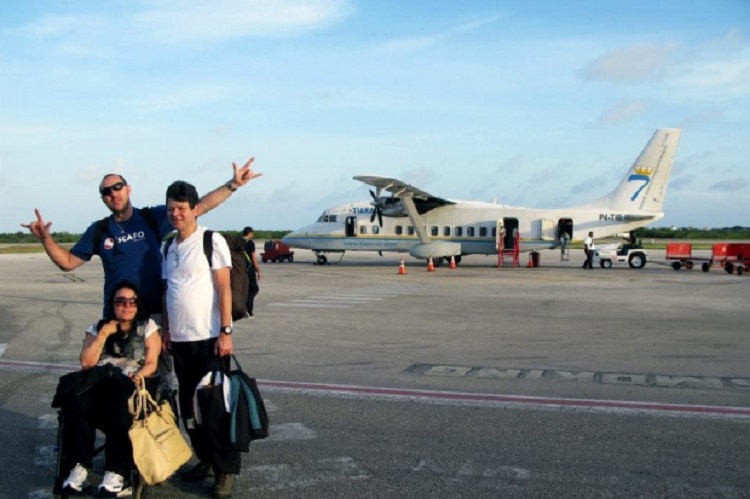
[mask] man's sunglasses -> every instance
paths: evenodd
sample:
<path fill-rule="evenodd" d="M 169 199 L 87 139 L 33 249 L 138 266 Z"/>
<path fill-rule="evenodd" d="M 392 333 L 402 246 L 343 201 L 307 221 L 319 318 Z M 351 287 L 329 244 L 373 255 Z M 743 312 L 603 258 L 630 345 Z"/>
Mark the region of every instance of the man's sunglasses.
<path fill-rule="evenodd" d="M 131 298 L 117 297 L 119 298 L 115 298 L 114 302 L 115 306 L 130 307 L 136 307 L 137 305 L 137 298 Z"/>
<path fill-rule="evenodd" d="M 118 192 L 122 190 L 127 184 L 122 181 L 116 183 L 111 186 L 100 189 L 100 194 L 102 197 L 111 196 L 113 192 Z"/>

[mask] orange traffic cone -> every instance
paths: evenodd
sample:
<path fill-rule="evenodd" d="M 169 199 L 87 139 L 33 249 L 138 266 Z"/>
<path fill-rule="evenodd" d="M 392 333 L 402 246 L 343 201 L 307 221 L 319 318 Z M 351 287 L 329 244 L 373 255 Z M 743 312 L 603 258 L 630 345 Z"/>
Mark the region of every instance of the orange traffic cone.
<path fill-rule="evenodd" d="M 450 269 L 454 269 L 456 268 L 456 264 L 455 259 L 453 255 L 451 255 L 451 257 L 449 267 Z"/>
<path fill-rule="evenodd" d="M 402 275 L 407 274 L 404 262 L 404 260 L 402 257 L 398 271 L 398 275 Z"/>
<path fill-rule="evenodd" d="M 527 268 L 534 268 L 534 264 L 531 253 L 529 253 L 529 257 L 528 261 Z"/>
<path fill-rule="evenodd" d="M 434 272 L 435 270 L 433 262 L 431 255 L 428 259 L 427 272 Z"/>

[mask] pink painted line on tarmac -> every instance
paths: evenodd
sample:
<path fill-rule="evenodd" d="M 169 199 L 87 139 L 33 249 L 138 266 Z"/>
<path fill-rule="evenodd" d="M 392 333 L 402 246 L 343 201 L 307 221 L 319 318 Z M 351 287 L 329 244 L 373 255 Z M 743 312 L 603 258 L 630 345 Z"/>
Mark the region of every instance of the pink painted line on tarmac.
<path fill-rule="evenodd" d="M 69 365 L 49 363 L 29 361 L 19 361 L 0 359 L 0 368 L 6 369 L 39 372 L 49 372 L 47 371 L 67 373 L 80 369 L 80 365 Z"/>
<path fill-rule="evenodd" d="M 442 401 L 500 404 L 541 407 L 600 410 L 648 412 L 657 413 L 681 413 L 687 415 L 694 415 L 734 417 L 750 417 L 750 408 L 675 404 L 629 401 L 582 399 L 474 393 L 385 388 L 347 385 L 290 382 L 267 380 L 258 380 L 260 387 L 283 389 L 300 392 L 337 394 L 341 395 L 382 397 L 397 399 L 418 399 L 437 402 Z"/>
<path fill-rule="evenodd" d="M 369 397 L 399 400 L 420 400 L 430 402 L 474 403 L 517 406 L 532 408 L 549 408 L 648 413 L 669 415 L 680 414 L 687 416 L 750 418 L 750 407 L 717 406 L 661 403 L 631 401 L 583 399 L 461 392 L 373 387 L 350 385 L 280 381 L 257 379 L 259 386 L 271 390 L 286 391 L 316 395 Z M 19 361 L 0 359 L 0 369 L 25 371 L 66 373 L 77 370 L 80 366 L 28 361 Z"/>

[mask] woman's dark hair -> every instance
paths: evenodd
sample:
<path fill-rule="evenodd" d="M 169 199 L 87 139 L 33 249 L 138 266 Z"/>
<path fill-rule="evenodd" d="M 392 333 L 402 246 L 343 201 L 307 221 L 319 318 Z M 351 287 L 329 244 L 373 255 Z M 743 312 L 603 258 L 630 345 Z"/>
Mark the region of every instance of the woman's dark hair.
<path fill-rule="evenodd" d="M 141 297 L 137 285 L 127 280 L 123 280 L 118 283 L 113 290 L 112 294 L 109 298 L 109 302 L 111 306 L 112 313 L 112 317 L 108 318 L 111 320 L 115 319 L 114 312 L 114 302 L 118 291 L 122 289 L 129 289 L 133 291 L 135 295 L 137 311 L 134 320 L 139 321 L 146 318 L 145 310 L 142 306 Z"/>

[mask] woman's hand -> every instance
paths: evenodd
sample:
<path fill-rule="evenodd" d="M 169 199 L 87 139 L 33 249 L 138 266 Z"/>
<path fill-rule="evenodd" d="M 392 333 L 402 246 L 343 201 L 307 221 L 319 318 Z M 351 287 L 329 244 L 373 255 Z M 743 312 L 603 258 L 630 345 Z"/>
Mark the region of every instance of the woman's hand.
<path fill-rule="evenodd" d="M 111 320 L 111 321 L 104 323 L 99 330 L 98 333 L 100 335 L 105 339 L 111 335 L 117 332 L 118 326 L 118 322 L 115 320 Z"/>

